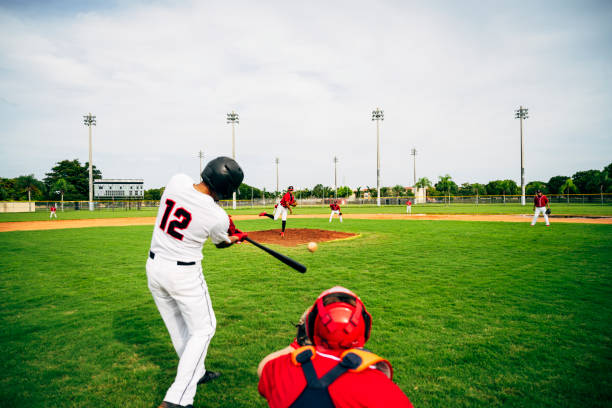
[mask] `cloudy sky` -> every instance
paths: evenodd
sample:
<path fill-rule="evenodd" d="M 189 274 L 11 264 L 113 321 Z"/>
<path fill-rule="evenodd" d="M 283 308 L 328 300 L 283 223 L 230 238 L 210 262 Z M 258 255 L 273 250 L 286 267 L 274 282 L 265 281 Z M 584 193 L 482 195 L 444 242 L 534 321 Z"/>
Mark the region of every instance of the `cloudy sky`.
<path fill-rule="evenodd" d="M 33 173 L 40 179 L 57 162 L 64 159 L 88 160 L 88 134 L 81 117 L 89 111 L 98 117 L 93 133 L 95 163 L 106 178 L 144 178 L 146 188 L 161 187 L 175 172 L 185 172 L 197 179 L 199 168 L 198 150 L 203 150 L 206 160 L 231 153 L 231 128 L 226 122 L 226 113 L 235 110 L 241 116 L 236 131 L 236 155 L 246 174 L 245 183 L 272 190 L 276 189 L 275 157 L 279 157 L 280 186 L 334 185 L 333 157 L 338 156 L 338 185 L 376 186 L 376 123 L 371 121 L 371 110 L 380 106 L 386 117 L 380 128 L 382 185 L 413 184 L 412 146 L 417 149 L 416 176 L 436 179 L 448 172 L 458 184 L 509 178 L 520 183 L 520 150 L 519 121 L 514 118 L 514 110 L 525 105 L 531 117 L 525 121 L 527 180 L 543 180 L 587 169 L 601 169 L 612 161 L 612 1 L 369 1 L 154 1 L 0 0 L 0 178 Z"/>

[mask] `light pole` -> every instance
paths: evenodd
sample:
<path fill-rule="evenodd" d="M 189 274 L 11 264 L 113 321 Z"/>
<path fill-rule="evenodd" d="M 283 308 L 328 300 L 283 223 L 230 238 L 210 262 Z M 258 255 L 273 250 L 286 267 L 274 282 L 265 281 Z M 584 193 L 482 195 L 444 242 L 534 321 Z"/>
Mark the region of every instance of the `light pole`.
<path fill-rule="evenodd" d="M 198 153 L 200 168 L 200 183 L 202 180 L 202 176 L 201 178 L 202 170 L 202 161 L 204 157 L 204 153 L 201 149 Z"/>
<path fill-rule="evenodd" d="M 525 183 L 524 160 L 524 149 L 523 120 L 528 118 L 528 109 L 521 106 L 520 105 L 519 109 L 515 110 L 515 118 L 520 119 L 520 132 L 521 154 L 521 205 L 525 206 Z"/>
<path fill-rule="evenodd" d="M 96 126 L 96 116 L 91 114 L 91 112 L 83 116 L 84 120 L 84 124 L 89 127 L 89 210 L 93 212 L 93 181 L 92 158 L 92 126 Z"/>
<path fill-rule="evenodd" d="M 413 187 L 416 188 L 416 158 L 417 152 L 416 148 L 412 148 L 411 150 L 411 154 L 413 157 L 413 168 L 414 182 Z"/>
<path fill-rule="evenodd" d="M 232 112 L 227 114 L 227 123 L 232 125 L 232 159 L 236 160 L 235 159 L 235 125 L 240 123 L 239 122 L 239 114 L 233 111 Z M 232 208 L 236 210 L 236 192 L 234 192 L 233 194 L 232 203 L 233 201 Z"/>
<path fill-rule="evenodd" d="M 278 197 L 279 189 L 279 158 L 277 158 L 275 159 L 276 169 L 276 194 Z"/>
<path fill-rule="evenodd" d="M 334 177 L 335 195 L 335 199 L 337 199 L 337 168 L 338 158 L 336 157 L 333 158 L 334 166 Z"/>
<path fill-rule="evenodd" d="M 372 121 L 376 121 L 377 129 L 377 205 L 379 206 L 381 205 L 380 194 L 380 156 L 379 139 L 380 141 L 379 132 L 379 125 L 380 121 L 384 120 L 384 112 L 377 107 L 372 113 Z"/>

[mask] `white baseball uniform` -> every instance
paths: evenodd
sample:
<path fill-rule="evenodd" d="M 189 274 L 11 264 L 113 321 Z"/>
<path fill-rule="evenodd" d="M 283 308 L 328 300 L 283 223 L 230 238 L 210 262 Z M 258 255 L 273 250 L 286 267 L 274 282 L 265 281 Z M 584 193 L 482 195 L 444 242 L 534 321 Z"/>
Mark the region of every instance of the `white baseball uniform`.
<path fill-rule="evenodd" d="M 280 217 L 282 221 L 286 221 L 287 219 L 288 209 L 280 204 L 280 199 L 277 203 L 274 213 L 274 220 L 276 220 Z"/>
<path fill-rule="evenodd" d="M 167 328 L 179 359 L 176 378 L 166 393 L 164 401 L 182 405 L 188 405 L 193 403 L 198 381 L 205 373 L 205 359 L 208 347 L 216 329 L 216 319 L 201 265 L 203 244 L 208 237 L 215 245 L 224 242 L 231 243 L 228 235 L 229 221 L 228 215 L 211 197 L 196 190 L 192 178 L 183 174 L 178 174 L 171 178 L 162 196 L 153 233 L 149 256 L 146 266 L 148 285 L 161 316 Z"/>

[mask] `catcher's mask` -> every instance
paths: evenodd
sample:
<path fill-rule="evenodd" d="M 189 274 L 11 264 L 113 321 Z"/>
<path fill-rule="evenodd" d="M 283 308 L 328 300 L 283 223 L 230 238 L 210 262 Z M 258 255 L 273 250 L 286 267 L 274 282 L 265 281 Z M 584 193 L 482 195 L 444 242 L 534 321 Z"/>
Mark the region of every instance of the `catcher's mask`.
<path fill-rule="evenodd" d="M 221 156 L 210 161 L 206 166 L 201 175 L 203 181 L 212 191 L 216 196 L 217 199 L 228 199 L 232 194 L 240 185 L 244 177 L 243 171 L 235 160 L 228 157 Z"/>
<path fill-rule="evenodd" d="M 369 338 L 371 330 L 371 315 L 367 312 L 363 303 L 355 293 L 341 286 L 337 286 L 323 292 L 319 295 L 306 319 L 306 327 L 307 335 L 315 346 L 322 346 L 329 349 L 346 349 L 363 346 Z"/>

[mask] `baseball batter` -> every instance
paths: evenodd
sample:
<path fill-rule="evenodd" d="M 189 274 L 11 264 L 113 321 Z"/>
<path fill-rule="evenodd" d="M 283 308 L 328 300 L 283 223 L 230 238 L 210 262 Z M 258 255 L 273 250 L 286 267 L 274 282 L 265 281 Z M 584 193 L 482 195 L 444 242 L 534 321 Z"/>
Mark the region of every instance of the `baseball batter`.
<path fill-rule="evenodd" d="M 227 247 L 246 238 L 246 234 L 234 229 L 230 234 L 230 219 L 224 210 L 217 204 L 216 200 L 229 198 L 243 180 L 243 173 L 239 165 L 232 159 L 225 157 L 218 157 L 207 164 L 201 176 L 203 181 L 197 185 L 188 175 L 178 174 L 171 178 L 162 196 L 153 232 L 150 250 L 146 265 L 148 285 L 156 305 L 166 326 L 179 359 L 176 377 L 159 408 L 192 407 L 197 385 L 217 378 L 221 374 L 204 369 L 208 346 L 216 330 L 216 320 L 206 282 L 202 273 L 202 246 L 208 238 L 219 248 Z"/>
<path fill-rule="evenodd" d="M 550 226 L 549 220 L 546 211 L 547 208 L 550 208 L 548 200 L 546 196 L 542 194 L 541 190 L 537 190 L 536 195 L 534 198 L 534 207 L 533 205 L 534 215 L 531 224 L 533 226 L 535 225 L 538 217 L 540 213 L 544 216 L 546 226 Z"/>
<path fill-rule="evenodd" d="M 265 216 L 270 218 L 276 220 L 281 216 L 282 224 L 281 237 L 284 237 L 284 234 L 286 226 L 287 212 L 292 213 L 292 207 L 296 207 L 297 203 L 292 193 L 294 189 L 293 186 L 289 186 L 286 193 L 282 197 L 279 203 L 275 206 L 275 210 L 273 215 L 265 212 L 260 213 L 259 216 Z"/>
<path fill-rule="evenodd" d="M 340 207 L 338 204 L 337 200 L 334 200 L 330 205 L 331 213 L 329 219 L 330 224 L 334 215 L 338 215 L 340 221 L 342 224 L 342 215 Z"/>

